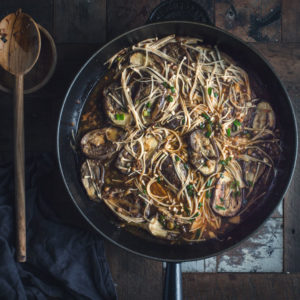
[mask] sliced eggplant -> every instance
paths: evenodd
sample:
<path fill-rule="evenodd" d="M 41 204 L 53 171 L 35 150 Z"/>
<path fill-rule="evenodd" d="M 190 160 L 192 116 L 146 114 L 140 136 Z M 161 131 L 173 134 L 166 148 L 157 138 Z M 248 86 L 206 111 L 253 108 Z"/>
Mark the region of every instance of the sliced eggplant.
<path fill-rule="evenodd" d="M 189 139 L 189 143 L 191 148 L 189 152 L 190 161 L 192 165 L 204 175 L 207 176 L 211 174 L 216 171 L 217 165 L 218 151 L 216 146 L 212 138 L 207 138 L 203 132 L 199 130 L 195 130 L 190 134 Z"/>
<path fill-rule="evenodd" d="M 268 102 L 261 102 L 257 105 L 256 109 L 255 114 L 253 121 L 252 126 L 255 129 L 260 129 L 267 128 L 271 130 L 275 128 L 276 121 L 275 120 L 275 115 L 273 110 L 271 106 Z"/>
<path fill-rule="evenodd" d="M 143 213 L 142 204 L 142 200 L 138 196 L 137 192 L 129 189 L 125 189 L 114 187 L 106 187 L 102 193 L 102 198 L 109 206 L 113 210 L 122 218 L 126 220 L 129 218 L 142 218 L 142 211 Z"/>
<path fill-rule="evenodd" d="M 82 164 L 81 169 L 81 180 L 84 187 L 90 199 L 98 202 L 101 195 L 101 190 L 104 183 L 104 178 L 105 170 L 103 166 L 100 162 L 95 160 L 88 159 Z"/>
<path fill-rule="evenodd" d="M 110 127 L 104 127 L 106 128 L 92 130 L 84 135 L 81 140 L 81 148 L 83 153 L 89 158 L 102 160 L 111 158 L 117 150 L 117 145 L 113 142 L 122 138 L 123 132 L 116 128 Z"/>
<path fill-rule="evenodd" d="M 209 158 L 216 158 L 217 156 L 217 151 L 211 139 L 206 137 L 203 131 L 199 130 L 196 130 L 191 133 L 189 138 L 190 144 L 191 147 L 194 152 L 201 152 L 204 157 Z"/>
<path fill-rule="evenodd" d="M 133 120 L 132 115 L 126 111 L 126 109 L 122 93 L 122 89 L 118 88 L 118 85 L 115 83 L 113 83 L 107 87 L 103 90 L 104 102 L 104 106 L 105 112 L 108 117 L 114 125 L 122 127 L 125 127 L 130 126 Z"/>
<path fill-rule="evenodd" d="M 184 166 L 183 162 L 180 160 L 178 161 L 170 156 L 168 156 L 164 161 L 162 165 L 162 173 L 170 183 L 174 185 L 178 188 L 180 188 L 183 182 L 184 182 L 187 175 L 187 171 Z"/>
<path fill-rule="evenodd" d="M 224 172 L 222 178 L 220 178 L 215 187 L 214 194 L 212 201 L 212 209 L 218 214 L 224 217 L 231 217 L 237 214 L 241 207 L 242 203 L 242 191 L 234 184 L 236 184 L 234 180 L 228 172 Z"/>

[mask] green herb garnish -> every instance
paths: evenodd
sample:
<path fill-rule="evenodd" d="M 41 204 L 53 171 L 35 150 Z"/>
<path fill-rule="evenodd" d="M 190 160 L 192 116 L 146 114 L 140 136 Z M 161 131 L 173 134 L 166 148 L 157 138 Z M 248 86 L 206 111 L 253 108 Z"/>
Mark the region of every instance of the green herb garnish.
<path fill-rule="evenodd" d="M 211 95 L 212 93 L 212 88 L 210 86 L 208 89 L 208 95 Z"/>
<path fill-rule="evenodd" d="M 185 162 L 184 167 L 187 171 L 189 168 L 188 164 L 186 163 Z"/>
<path fill-rule="evenodd" d="M 230 162 L 232 158 L 231 157 L 227 157 L 225 160 L 221 160 L 218 162 L 224 166 L 227 166 L 229 162 L 229 160 Z"/>
<path fill-rule="evenodd" d="M 230 137 L 231 135 L 231 129 L 229 128 L 225 131 L 227 132 L 227 136 Z"/>
<path fill-rule="evenodd" d="M 203 129 L 206 127 L 205 123 L 201 123 L 203 124 L 200 124 L 200 128 Z"/>
<path fill-rule="evenodd" d="M 180 161 L 180 158 L 177 156 L 175 156 L 175 159 L 176 161 Z"/>
<path fill-rule="evenodd" d="M 210 191 L 206 191 L 206 198 L 211 198 L 212 194 Z"/>
<path fill-rule="evenodd" d="M 219 97 L 218 96 L 218 93 L 214 93 L 215 98 Z"/>
<path fill-rule="evenodd" d="M 160 183 L 161 181 L 161 177 L 159 175 L 157 178 L 157 182 Z"/>
<path fill-rule="evenodd" d="M 210 121 L 210 117 L 205 113 L 200 114 L 203 116 L 201 117 L 203 117 L 208 121 Z"/>
<path fill-rule="evenodd" d="M 149 102 L 146 104 L 147 108 L 150 108 L 151 107 L 151 103 Z"/>
<path fill-rule="evenodd" d="M 210 187 L 212 182 L 212 178 L 210 178 L 207 182 L 206 186 L 209 187 Z"/>
<path fill-rule="evenodd" d="M 219 210 L 226 210 L 226 208 L 222 206 L 216 205 L 215 204 L 215 208 Z"/>
<path fill-rule="evenodd" d="M 213 133 L 211 131 L 207 131 L 205 134 L 205 135 L 208 139 L 211 135 Z"/>
<path fill-rule="evenodd" d="M 115 119 L 118 120 L 124 120 L 125 117 L 124 114 L 115 114 Z"/>
<path fill-rule="evenodd" d="M 195 239 L 199 239 L 201 231 L 199 230 L 201 229 L 197 229 L 195 237 Z"/>
<path fill-rule="evenodd" d="M 166 88 L 170 87 L 168 86 L 170 85 L 166 82 L 163 82 L 163 86 Z"/>
<path fill-rule="evenodd" d="M 172 85 L 170 88 L 172 93 L 174 94 L 175 93 L 175 89 Z"/>
<path fill-rule="evenodd" d="M 184 210 L 189 217 L 190 215 L 190 211 L 185 204 L 184 209 Z"/>
<path fill-rule="evenodd" d="M 145 189 L 143 189 L 143 193 L 146 194 L 147 194 L 147 190 Z"/>
<path fill-rule="evenodd" d="M 202 205 L 201 201 L 198 205 L 198 209 L 199 209 L 203 206 Z"/>
<path fill-rule="evenodd" d="M 150 114 L 148 110 L 144 110 L 143 113 L 144 118 L 145 117 L 150 116 Z"/>
<path fill-rule="evenodd" d="M 224 202 L 224 200 L 221 196 L 220 198 L 220 201 L 223 202 Z"/>
<path fill-rule="evenodd" d="M 158 217 L 159 222 L 163 225 L 165 225 L 165 216 L 163 215 L 159 215 L 159 219 Z"/>
<path fill-rule="evenodd" d="M 173 102 L 173 97 L 169 95 L 167 97 L 167 101 L 169 102 Z"/>

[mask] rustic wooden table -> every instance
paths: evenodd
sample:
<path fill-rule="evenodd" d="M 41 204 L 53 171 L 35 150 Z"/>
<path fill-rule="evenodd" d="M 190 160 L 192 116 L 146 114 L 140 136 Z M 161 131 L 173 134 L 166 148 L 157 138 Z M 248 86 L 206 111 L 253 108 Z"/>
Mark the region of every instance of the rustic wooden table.
<path fill-rule="evenodd" d="M 55 140 L 58 115 L 66 91 L 72 79 L 83 63 L 105 42 L 125 31 L 144 24 L 153 8 L 159 4 L 160 0 L 133 0 L 129 1 L 113 0 L 51 0 L 47 1 L 31 0 L 0 0 L 0 18 L 20 7 L 48 30 L 53 36 L 57 45 L 58 55 L 58 64 L 52 80 L 38 92 L 25 96 L 25 125 L 26 157 L 49 151 L 55 157 Z M 300 252 L 300 188 L 299 181 L 300 167 L 298 167 L 289 190 L 280 206 L 263 228 L 250 239 L 237 248 L 215 258 L 183 265 L 183 290 L 185 299 L 300 299 L 300 260 L 298 256 Z M 292 100 L 299 124 L 300 116 L 300 82 L 298 78 L 300 74 L 300 1 L 294 0 L 263 0 L 259 1 L 245 0 L 214 0 L 194 0 L 206 9 L 211 20 L 217 26 L 223 28 L 245 40 L 261 52 L 272 65 L 284 83 Z M 106 242 L 107 255 L 120 299 L 160 299 L 162 294 L 163 263 L 147 260 L 128 253 Z M 63 185 L 58 169 L 54 169 L 46 184 L 49 200 L 59 215 L 75 226 L 87 227 L 73 207 Z M 0 162 L 12 160 L 12 106 L 11 95 L 0 92 Z M 260 28 L 261 23 L 270 23 Z"/>

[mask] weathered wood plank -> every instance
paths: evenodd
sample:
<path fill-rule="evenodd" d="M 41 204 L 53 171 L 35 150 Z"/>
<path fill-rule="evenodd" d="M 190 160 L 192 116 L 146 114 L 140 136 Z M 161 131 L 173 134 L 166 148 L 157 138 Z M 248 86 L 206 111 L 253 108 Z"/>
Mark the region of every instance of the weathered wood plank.
<path fill-rule="evenodd" d="M 183 276 L 183 298 L 191 300 L 201 299 L 202 300 L 222 300 L 226 299 L 231 300 L 235 299 L 250 300 L 267 300 L 265 299 L 280 300 L 286 299 L 293 300 L 297 300 L 300 296 L 300 274 L 242 274 L 212 274 L 186 273 Z"/>
<path fill-rule="evenodd" d="M 282 218 L 270 218 L 255 234 L 238 246 L 226 252 L 218 257 L 217 271 L 220 272 L 283 272 L 283 222 Z"/>
<path fill-rule="evenodd" d="M 246 41 L 273 41 L 277 42 L 281 40 L 281 31 L 280 10 L 281 0 L 256 1 L 248 0 L 236 1 L 216 0 L 215 7 L 215 16 L 216 26 L 220 27 L 227 30 Z"/>
<path fill-rule="evenodd" d="M 15 12 L 18 8 L 22 8 L 23 12 L 28 13 L 36 22 L 40 24 L 44 27 L 52 34 L 53 32 L 53 0 L 44 1 L 34 0 L 28 0 L 24 1 L 16 0 L 0 0 L 0 19 L 11 13 Z"/>
<path fill-rule="evenodd" d="M 98 43 L 103 44 L 106 39 L 106 1 L 104 0 L 96 1 L 98 0 L 54 0 L 54 35 L 56 42 L 61 43 Z"/>
<path fill-rule="evenodd" d="M 298 0 L 285 0 L 282 4 L 282 41 L 285 42 L 300 42 L 300 17 L 299 19 L 300 11 L 300 1 Z"/>
<path fill-rule="evenodd" d="M 135 299 L 151 300 L 156 299 L 162 299 L 162 288 L 163 280 L 162 263 L 140 257 L 129 253 L 124 250 L 119 248 L 108 242 L 105 243 L 105 248 L 113 279 L 117 284 L 117 292 L 120 300 Z"/>
<path fill-rule="evenodd" d="M 107 2 L 107 36 L 109 40 L 118 35 L 124 32 L 134 28 L 145 24 L 152 9 L 159 4 L 160 0 L 155 0 L 149 1 L 145 0 L 135 1 L 125 1 L 111 0 Z"/>

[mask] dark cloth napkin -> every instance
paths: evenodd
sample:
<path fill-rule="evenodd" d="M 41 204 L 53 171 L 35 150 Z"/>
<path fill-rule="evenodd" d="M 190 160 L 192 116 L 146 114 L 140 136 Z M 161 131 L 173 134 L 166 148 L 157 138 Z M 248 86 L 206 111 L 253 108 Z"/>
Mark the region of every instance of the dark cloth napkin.
<path fill-rule="evenodd" d="M 53 166 L 53 162 L 48 154 L 35 158 L 26 164 L 26 206 L 27 228 L 27 263 L 17 263 L 15 259 L 15 224 L 14 213 L 13 168 L 12 164 L 0 165 L 0 299 L 18 300 L 29 299 L 67 299 L 116 299 L 116 292 L 104 253 L 103 242 L 99 236 L 95 233 L 72 227 L 64 224 L 59 220 L 46 202 L 42 198 L 38 192 L 37 181 L 39 177 L 47 175 Z M 49 186 L 50 189 L 56 188 Z"/>

